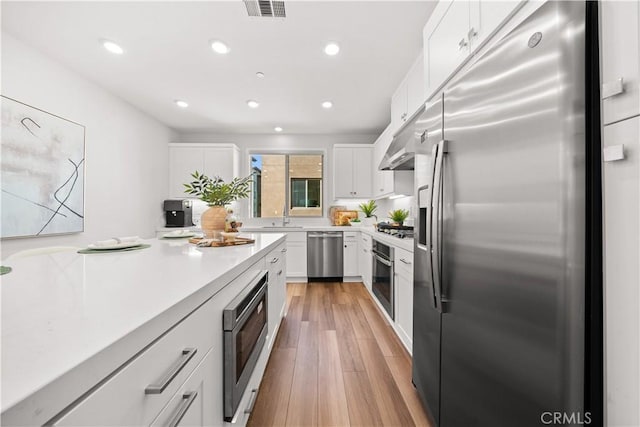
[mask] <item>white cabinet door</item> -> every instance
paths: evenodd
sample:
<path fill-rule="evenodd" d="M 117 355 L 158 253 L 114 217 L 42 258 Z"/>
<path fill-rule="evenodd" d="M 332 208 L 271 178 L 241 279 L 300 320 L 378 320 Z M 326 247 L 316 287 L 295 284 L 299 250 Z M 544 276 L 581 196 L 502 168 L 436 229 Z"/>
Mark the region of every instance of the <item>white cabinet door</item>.
<path fill-rule="evenodd" d="M 426 67 L 429 91 L 432 91 L 439 87 L 466 58 L 469 52 L 469 47 L 467 35 L 470 26 L 469 1 L 451 1 L 440 21 L 434 24 L 430 21 L 425 28 L 424 48 L 426 49 Z M 441 7 L 446 7 L 444 3 Z"/>
<path fill-rule="evenodd" d="M 358 247 L 357 240 L 353 239 L 353 240 L 344 240 L 343 259 L 343 277 L 353 277 L 358 276 Z"/>
<path fill-rule="evenodd" d="M 401 339 L 411 354 L 413 331 L 413 283 L 412 279 L 403 274 L 396 273 L 396 281 L 395 285 L 396 295 L 396 313 L 395 317 L 396 325 L 398 331 Z"/>
<path fill-rule="evenodd" d="M 361 233 L 359 241 L 359 272 L 365 285 L 371 291 L 372 267 L 371 242 L 371 237 L 365 233 Z"/>
<path fill-rule="evenodd" d="M 230 148 L 207 148 L 203 150 L 204 160 L 204 173 L 210 177 L 219 176 L 226 182 L 231 180 L 239 174 L 236 166 L 234 149 Z"/>
<path fill-rule="evenodd" d="M 185 198 L 189 196 L 184 193 L 184 183 L 188 183 L 192 181 L 191 174 L 195 171 L 204 172 L 203 149 L 192 147 L 169 147 L 169 181 L 170 185 L 169 192 L 169 197 L 174 198 Z"/>
<path fill-rule="evenodd" d="M 414 63 L 407 76 L 406 83 L 407 81 L 407 110 L 408 116 L 413 115 L 416 111 L 426 100 L 425 88 L 424 63 L 423 54 L 421 53 Z"/>
<path fill-rule="evenodd" d="M 603 85 L 602 92 L 603 122 L 607 124 L 622 120 L 640 114 L 640 65 L 638 57 L 640 38 L 640 5 L 638 1 L 603 1 L 599 3 L 601 18 L 601 79 Z M 607 92 L 611 94 L 618 91 L 614 90 L 618 79 L 622 79 L 624 92 L 608 96 Z"/>
<path fill-rule="evenodd" d="M 334 154 L 334 199 L 345 198 L 353 198 L 353 162 L 354 164 L 353 151 L 351 148 L 335 147 L 333 152 Z"/>
<path fill-rule="evenodd" d="M 302 278 L 307 277 L 307 242 L 292 242 L 288 241 L 287 244 L 286 269 L 287 273 L 287 277 L 298 278 Z"/>
<path fill-rule="evenodd" d="M 372 161 L 372 149 L 369 145 L 361 148 L 354 148 L 352 156 L 353 158 L 353 198 L 369 198 L 372 194 L 372 173 L 371 169 Z"/>
<path fill-rule="evenodd" d="M 640 374 L 640 293 L 638 285 L 640 278 L 639 264 L 640 248 L 640 116 L 604 127 L 604 139 L 603 144 L 605 148 L 624 143 L 626 158 L 620 161 L 604 162 L 603 167 L 605 278 L 605 319 L 607 398 L 607 426 L 637 425 L 640 421 L 638 378 Z"/>
<path fill-rule="evenodd" d="M 228 182 L 239 174 L 239 151 L 236 145 L 230 144 L 184 144 L 177 143 L 169 145 L 169 197 L 176 198 L 184 198 L 189 197 L 184 191 L 184 183 L 192 182 L 191 174 L 196 170 L 210 177 L 219 176 Z"/>
<path fill-rule="evenodd" d="M 286 244 L 281 244 L 266 256 L 266 264 L 268 271 L 268 343 L 270 347 L 273 343 L 275 338 L 275 334 L 280 322 L 286 298 L 286 283 L 285 279 L 286 275 L 286 253 L 287 251 Z"/>
<path fill-rule="evenodd" d="M 474 0 L 470 2 L 470 27 L 467 36 L 470 42 L 472 51 L 492 34 L 520 4 L 518 1 L 496 1 Z"/>
<path fill-rule="evenodd" d="M 363 146 L 334 146 L 333 155 L 334 153 L 334 199 L 351 198 L 367 198 L 371 197 L 372 191 L 372 171 L 373 153 L 371 145 Z"/>
<path fill-rule="evenodd" d="M 391 101 L 391 126 L 394 132 L 403 124 L 407 117 L 407 98 L 408 100 L 407 83 L 405 79 L 399 86 L 396 90 L 392 96 Z"/>

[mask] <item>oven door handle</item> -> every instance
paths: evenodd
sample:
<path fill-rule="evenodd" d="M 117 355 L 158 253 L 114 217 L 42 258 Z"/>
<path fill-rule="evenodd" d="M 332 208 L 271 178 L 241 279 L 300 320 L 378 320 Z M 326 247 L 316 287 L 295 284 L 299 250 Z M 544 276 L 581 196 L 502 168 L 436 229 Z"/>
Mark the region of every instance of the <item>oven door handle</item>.
<path fill-rule="evenodd" d="M 379 262 L 389 267 L 391 267 L 393 266 L 393 262 L 385 259 L 381 257 L 374 253 L 374 257 L 377 263 L 378 262 Z"/>

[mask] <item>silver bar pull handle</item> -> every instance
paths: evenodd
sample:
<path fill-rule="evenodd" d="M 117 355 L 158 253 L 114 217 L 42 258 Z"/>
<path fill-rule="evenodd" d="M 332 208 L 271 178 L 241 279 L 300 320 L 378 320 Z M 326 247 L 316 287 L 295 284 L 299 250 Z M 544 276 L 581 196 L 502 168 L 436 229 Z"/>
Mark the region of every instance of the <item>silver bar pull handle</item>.
<path fill-rule="evenodd" d="M 436 309 L 441 312 L 443 311 L 442 302 L 442 276 L 441 265 L 442 261 L 441 246 L 441 240 L 442 194 L 443 180 L 442 180 L 444 156 L 447 151 L 447 141 L 441 140 L 437 145 L 437 151 L 435 161 L 435 168 L 433 192 L 432 203 L 432 217 L 431 244 L 430 242 L 431 254 L 432 280 L 434 289 Z"/>
<path fill-rule="evenodd" d="M 434 308 L 438 309 L 435 292 L 435 283 L 433 283 L 433 275 L 432 270 L 433 270 L 431 253 L 432 249 L 432 232 L 433 210 L 433 199 L 435 172 L 436 159 L 438 151 L 438 144 L 434 144 L 432 148 L 431 163 L 431 167 L 429 173 L 429 177 L 428 184 L 425 186 L 427 190 L 427 206 L 425 230 L 425 234 L 426 250 L 428 259 L 427 266 L 427 277 L 431 278 L 433 297 L 432 301 Z"/>
<path fill-rule="evenodd" d="M 467 40 L 464 38 L 462 38 L 458 44 L 458 49 L 461 50 L 467 46 L 468 44 Z"/>
<path fill-rule="evenodd" d="M 478 34 L 475 28 L 473 27 L 471 27 L 467 35 L 468 36 L 468 40 L 470 40 L 478 35 Z"/>
<path fill-rule="evenodd" d="M 253 411 L 255 404 L 257 400 L 257 395 L 258 389 L 256 388 L 257 389 L 252 389 L 251 394 L 252 392 L 252 399 L 251 399 L 249 404 L 245 410 L 244 412 L 245 414 L 249 414 Z"/>
<path fill-rule="evenodd" d="M 281 253 L 286 253 L 287 252 L 287 248 L 283 248 L 281 251 Z"/>
<path fill-rule="evenodd" d="M 400 261 L 405 264 L 407 265 L 411 265 L 413 263 L 409 262 L 403 258 L 400 258 Z"/>
<path fill-rule="evenodd" d="M 607 82 L 602 84 L 601 91 L 601 96 L 603 100 L 623 93 L 624 91 L 624 82 L 622 77 L 621 77 L 613 81 Z"/>
<path fill-rule="evenodd" d="M 276 257 L 275 257 L 269 262 L 272 264 L 274 264 L 278 262 L 280 260 Z"/>
<path fill-rule="evenodd" d="M 185 392 L 182 397 L 183 399 L 181 404 L 175 414 L 171 420 L 167 425 L 170 427 L 177 427 L 182 419 L 189 409 L 195 400 L 198 394 L 197 391 Z"/>
<path fill-rule="evenodd" d="M 189 362 L 197 352 L 197 348 L 187 348 L 182 351 L 181 356 L 171 367 L 165 375 L 159 382 L 160 383 L 150 385 L 145 388 L 145 394 L 161 394 L 171 382 Z"/>

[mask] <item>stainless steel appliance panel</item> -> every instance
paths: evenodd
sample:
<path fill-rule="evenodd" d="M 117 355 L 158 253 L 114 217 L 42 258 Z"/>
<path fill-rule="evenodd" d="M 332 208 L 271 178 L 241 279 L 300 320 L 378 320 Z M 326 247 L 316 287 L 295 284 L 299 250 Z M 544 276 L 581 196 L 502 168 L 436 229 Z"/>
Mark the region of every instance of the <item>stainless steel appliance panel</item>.
<path fill-rule="evenodd" d="M 307 266 L 309 278 L 343 278 L 343 233 L 336 231 L 329 231 L 327 232 L 307 232 Z"/>
<path fill-rule="evenodd" d="M 395 295 L 394 268 L 394 248 L 390 246 L 373 239 L 372 246 L 372 291 L 374 295 L 389 315 L 391 319 L 395 319 L 395 312 L 394 308 L 395 302 L 394 293 Z"/>
<path fill-rule="evenodd" d="M 439 420 L 440 404 L 440 361 L 441 317 L 440 311 L 436 309 L 431 268 L 431 256 L 430 243 L 427 245 L 427 224 L 430 219 L 433 177 L 431 153 L 432 147 L 442 140 L 442 127 L 443 113 L 442 96 L 430 104 L 418 121 L 419 125 L 415 147 L 415 183 L 416 193 L 415 202 L 419 218 L 414 227 L 414 252 L 413 349 L 412 380 L 436 424 Z"/>
<path fill-rule="evenodd" d="M 585 222 L 584 45 L 584 2 L 547 2 L 476 62 L 464 76 L 453 82 L 444 95 L 444 137 L 447 145 L 440 148 L 441 161 L 436 160 L 434 219 L 434 283 L 437 295 L 441 290 L 442 314 L 440 426 L 540 426 L 543 411 L 581 412 L 583 407 L 584 349 L 584 226 Z"/>
<path fill-rule="evenodd" d="M 268 300 L 267 296 L 268 276 L 267 271 L 263 271 L 223 310 L 224 350 L 224 421 L 231 421 L 236 411 L 266 340 L 267 327 Z"/>

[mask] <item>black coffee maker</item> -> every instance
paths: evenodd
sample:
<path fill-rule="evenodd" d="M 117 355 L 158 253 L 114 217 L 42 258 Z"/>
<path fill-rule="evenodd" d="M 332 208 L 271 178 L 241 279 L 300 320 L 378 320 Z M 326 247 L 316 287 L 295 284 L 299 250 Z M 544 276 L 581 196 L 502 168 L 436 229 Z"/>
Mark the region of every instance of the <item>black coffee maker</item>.
<path fill-rule="evenodd" d="M 164 206 L 166 221 L 166 227 L 190 227 L 194 225 L 192 219 L 192 200 L 181 200 L 176 199 L 172 200 L 164 200 Z"/>

